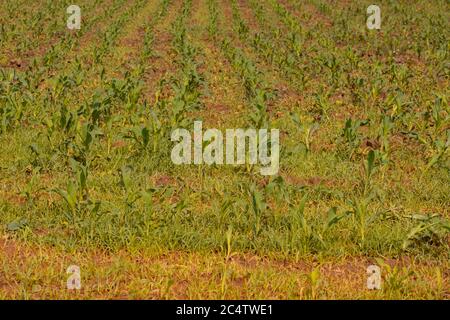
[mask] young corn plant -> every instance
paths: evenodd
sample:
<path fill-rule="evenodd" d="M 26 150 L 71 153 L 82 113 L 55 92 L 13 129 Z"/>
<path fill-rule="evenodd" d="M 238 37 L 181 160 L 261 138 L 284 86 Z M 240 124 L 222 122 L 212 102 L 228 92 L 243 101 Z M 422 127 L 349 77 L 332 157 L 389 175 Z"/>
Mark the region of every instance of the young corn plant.
<path fill-rule="evenodd" d="M 144 64 L 149 58 L 155 55 L 155 52 L 153 51 L 154 37 L 154 28 L 157 23 L 166 16 L 169 4 L 171 3 L 171 0 L 162 0 L 161 7 L 156 16 L 149 25 L 146 26 L 145 31 L 143 48 L 141 54 L 140 60 L 140 64 Z"/>
<path fill-rule="evenodd" d="M 328 210 L 327 217 L 324 221 L 319 223 L 310 221 L 307 220 L 305 216 L 305 206 L 308 198 L 308 194 L 305 194 L 300 201 L 299 205 L 295 208 L 291 214 L 290 229 L 291 246 L 293 249 L 297 249 L 299 244 L 300 248 L 300 252 L 304 254 L 324 250 L 328 247 L 327 240 L 328 235 L 332 227 L 348 216 L 350 212 L 346 212 L 339 214 L 337 207 L 333 207 Z"/>
<path fill-rule="evenodd" d="M 414 271 L 409 269 L 405 267 L 400 267 L 396 265 L 392 266 L 387 263 L 380 258 L 376 258 L 377 263 L 382 269 L 383 278 L 382 287 L 383 292 L 385 292 L 388 297 L 392 299 L 397 299 L 405 294 L 403 292 L 407 290 L 406 285 L 408 279 L 414 276 Z"/>
<path fill-rule="evenodd" d="M 218 31 L 218 13 L 217 4 L 216 0 L 208 0 L 207 2 L 210 15 L 209 14 L 210 18 L 209 22 L 208 29 L 209 34 L 212 39 L 216 39 Z"/>
<path fill-rule="evenodd" d="M 437 134 L 446 126 L 450 123 L 450 109 L 448 105 L 447 96 L 443 95 L 436 95 L 434 102 L 426 113 L 426 120 L 431 117 L 434 127 L 435 134 Z"/>
<path fill-rule="evenodd" d="M 378 139 L 380 140 L 381 144 L 378 154 L 378 157 L 383 170 L 382 174 L 383 178 L 390 160 L 390 144 L 389 139 L 392 131 L 394 127 L 394 123 L 392 121 L 389 117 L 385 115 L 382 119 L 379 130 Z"/>
<path fill-rule="evenodd" d="M 450 234 L 450 221 L 438 214 L 431 214 L 427 215 L 419 214 L 415 214 L 410 217 L 416 222 L 405 237 L 402 244 L 402 248 L 405 250 L 409 249 L 410 247 L 417 246 L 421 244 L 440 245 L 442 246 L 448 245 L 447 238 Z"/>
<path fill-rule="evenodd" d="M 346 154 L 348 154 L 348 159 L 352 159 L 357 149 L 361 143 L 362 136 L 359 132 L 359 128 L 368 124 L 368 120 L 354 120 L 350 118 L 346 120 L 340 139 L 345 143 L 339 144 L 339 148 Z"/>
<path fill-rule="evenodd" d="M 314 133 L 319 129 L 319 124 L 313 121 L 302 121 L 297 113 L 290 112 L 291 119 L 295 124 L 300 135 L 300 143 L 303 148 L 305 156 L 311 154 L 311 146 L 313 138 Z"/>
<path fill-rule="evenodd" d="M 23 79 L 14 71 L 7 72 L 1 69 L 0 74 L 0 134 L 4 133 L 10 130 L 12 127 L 20 122 L 24 115 L 24 110 L 26 110 L 27 103 L 27 99 L 26 95 L 22 94 L 23 87 L 22 83 Z"/>
<path fill-rule="evenodd" d="M 125 139 L 129 139 L 133 141 L 134 141 L 137 146 L 138 150 L 142 151 L 146 149 L 149 146 L 150 142 L 150 132 L 149 128 L 143 125 L 138 125 L 140 126 L 131 127 L 133 128 L 129 129 L 129 134 L 124 136 Z"/>
<path fill-rule="evenodd" d="M 74 152 L 73 158 L 83 164 L 87 165 L 89 161 L 89 153 L 91 148 L 96 141 L 99 136 L 103 135 L 103 132 L 97 127 L 89 123 L 84 123 L 79 126 L 77 134 L 75 141 L 72 145 Z"/>
<path fill-rule="evenodd" d="M 233 47 L 228 39 L 224 39 L 222 42 L 222 49 L 224 52 L 226 57 L 237 71 L 241 78 L 246 91 L 246 96 L 248 100 L 253 108 L 253 112 L 249 116 L 249 121 L 258 128 L 268 125 L 267 102 L 274 96 L 273 92 L 262 78 L 262 74 L 251 60 L 248 59 L 242 52 L 242 51 Z"/>
<path fill-rule="evenodd" d="M 126 212 L 131 212 L 136 201 L 140 199 L 143 195 L 143 193 L 136 190 L 133 183 L 132 178 L 132 167 L 128 166 L 122 166 L 119 172 L 120 178 L 120 186 L 124 189 L 125 193 L 125 197 L 124 201 L 126 209 Z"/>
<path fill-rule="evenodd" d="M 264 216 L 267 209 L 267 204 L 265 200 L 265 196 L 262 192 L 257 189 L 255 185 L 252 185 L 249 189 L 250 194 L 251 198 L 251 207 L 253 215 L 253 236 L 255 240 L 260 233 L 262 228 L 262 220 Z"/>
<path fill-rule="evenodd" d="M 313 237 L 313 227 L 309 224 L 304 215 L 306 203 L 308 196 L 306 193 L 302 198 L 299 204 L 291 214 L 290 228 L 291 238 L 291 245 L 293 248 L 297 247 L 298 240 L 300 241 L 301 251 L 303 254 L 309 252 L 312 245 Z"/>
<path fill-rule="evenodd" d="M 320 271 L 320 266 L 315 266 L 312 271 L 306 275 L 307 284 L 307 288 L 305 292 L 305 298 L 310 300 L 314 300 L 319 298 L 319 294 L 320 286 L 322 281 Z"/>
<path fill-rule="evenodd" d="M 445 140 L 441 138 L 437 139 L 431 143 L 431 147 L 429 147 L 429 153 L 430 155 L 426 166 L 424 170 L 425 172 L 429 170 L 434 166 L 441 166 L 449 170 L 450 166 L 449 160 L 450 150 L 450 129 L 446 130 L 447 136 Z"/>
<path fill-rule="evenodd" d="M 200 109 L 203 105 L 200 98 L 203 96 L 202 90 L 206 85 L 204 77 L 198 70 L 199 64 L 197 60 L 199 53 L 199 49 L 190 42 L 186 26 L 186 21 L 191 9 L 192 4 L 191 0 L 184 1 L 181 13 L 177 18 L 172 25 L 172 32 L 173 38 L 172 45 L 178 57 L 176 61 L 181 70 L 178 76 L 172 79 L 172 88 L 174 93 L 174 97 L 172 101 L 173 106 L 171 111 L 172 123 L 174 125 L 184 126 L 188 121 L 185 116 L 187 112 Z"/>
<path fill-rule="evenodd" d="M 363 248 L 365 241 L 369 223 L 371 221 L 372 217 L 368 207 L 370 199 L 366 198 L 360 199 L 355 199 L 350 201 L 351 210 L 348 212 L 352 219 L 353 225 L 357 226 L 356 227 L 356 232 L 359 238 L 359 245 Z"/>
<path fill-rule="evenodd" d="M 73 178 L 68 181 L 65 189 L 59 188 L 52 190 L 63 198 L 65 205 L 65 209 L 64 214 L 68 221 L 72 223 L 72 227 L 79 224 L 81 218 L 88 212 L 96 214 L 99 210 L 101 203 L 98 201 L 95 202 L 91 200 L 89 196 L 88 179 L 89 170 L 88 166 L 79 162 L 72 158 L 69 160 L 72 170 Z"/>

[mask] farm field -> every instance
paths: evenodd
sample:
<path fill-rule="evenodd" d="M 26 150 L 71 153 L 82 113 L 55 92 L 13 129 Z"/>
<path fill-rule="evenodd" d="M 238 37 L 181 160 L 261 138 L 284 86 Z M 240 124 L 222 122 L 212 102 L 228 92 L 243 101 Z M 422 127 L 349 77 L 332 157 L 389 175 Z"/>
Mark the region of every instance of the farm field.
<path fill-rule="evenodd" d="M 446 0 L 421 1 L 293 0 L 4 0 L 0 2 L 0 299 L 450 299 L 450 2 Z M 174 164 L 172 131 L 183 128 L 193 133 L 195 121 L 201 121 L 204 129 L 279 129 L 279 167 L 274 175 L 261 175 L 263 163 L 225 164 Z M 366 9 L 373 3 L 381 7 L 381 29 L 368 30 Z M 66 9 L 74 3 L 81 8 L 81 29 L 68 30 Z M 67 290 L 68 268 L 71 264 L 80 268 L 81 289 Z M 369 291 L 367 268 L 372 265 L 380 267 L 381 289 Z"/>

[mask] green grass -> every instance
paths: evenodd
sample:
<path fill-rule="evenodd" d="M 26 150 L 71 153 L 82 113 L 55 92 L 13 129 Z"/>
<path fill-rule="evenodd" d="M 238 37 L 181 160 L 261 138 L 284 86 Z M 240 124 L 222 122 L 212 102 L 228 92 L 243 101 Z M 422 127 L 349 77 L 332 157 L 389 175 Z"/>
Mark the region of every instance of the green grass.
<path fill-rule="evenodd" d="M 0 25 L 8 31 L 0 34 L 0 99 L 0 231 L 5 247 L 27 258 L 17 268 L 9 250 L 1 252 L 0 298 L 89 298 L 102 297 L 129 298 L 373 298 L 448 298 L 450 173 L 449 47 L 449 3 L 443 0 L 431 3 L 379 1 L 383 18 L 381 30 L 366 30 L 365 11 L 370 2 L 264 0 L 260 1 L 180 0 L 103 0 L 119 9 L 109 11 L 85 1 L 80 4 L 84 19 L 79 33 L 64 29 L 65 7 L 46 7 L 44 0 L 21 13 L 21 18 L 11 22 L 15 1 L 1 3 Z M 195 119 L 201 119 L 205 128 L 279 128 L 281 133 L 280 174 L 272 177 L 260 176 L 258 166 L 175 166 L 170 159 L 170 132 L 176 128 L 191 128 Z M 80 264 L 88 285 L 79 295 L 64 290 L 66 263 Z M 365 289 L 366 266 L 383 261 L 384 289 L 375 293 Z M 40 30 L 30 17 L 42 11 L 45 17 Z M 95 269 L 95 252 L 101 252 L 104 267 Z M 324 277 L 317 283 L 310 278 L 315 267 Z M 339 271 L 348 279 L 349 286 L 339 287 Z M 34 31 L 39 29 L 38 51 L 30 53 L 35 44 Z M 120 278 L 139 269 L 135 277 Z M 142 267 L 133 258 L 147 261 Z M 207 276 L 193 276 L 194 271 Z"/>

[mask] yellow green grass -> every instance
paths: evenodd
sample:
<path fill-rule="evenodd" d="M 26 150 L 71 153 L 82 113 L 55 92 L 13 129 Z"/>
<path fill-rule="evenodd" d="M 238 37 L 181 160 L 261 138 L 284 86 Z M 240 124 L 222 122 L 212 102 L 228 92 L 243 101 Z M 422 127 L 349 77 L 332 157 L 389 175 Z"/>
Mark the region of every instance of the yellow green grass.
<path fill-rule="evenodd" d="M 368 1 L 218 0 L 104 0 L 79 2 L 84 17 L 80 32 L 65 30 L 65 1 L 53 10 L 39 0 L 13 21 L 12 9 L 26 4 L 8 0 L 1 4 L 0 23 L 6 31 L 0 37 L 0 299 L 109 299 L 449 299 L 450 112 L 449 107 L 449 1 L 379 1 L 383 18 L 381 30 L 367 30 L 365 22 Z M 271 177 L 260 176 L 259 166 L 175 166 L 170 159 L 172 129 L 191 128 L 194 120 L 202 120 L 205 128 L 229 129 L 260 126 L 281 129 L 280 173 Z M 66 290 L 67 266 L 80 265 L 83 285 L 80 291 Z M 368 290 L 366 268 L 373 263 L 382 268 L 382 290 Z M 45 17 L 38 40 L 33 35 L 41 10 Z M 108 4 L 117 8 L 108 13 Z M 40 50 L 30 51 L 38 43 Z"/>

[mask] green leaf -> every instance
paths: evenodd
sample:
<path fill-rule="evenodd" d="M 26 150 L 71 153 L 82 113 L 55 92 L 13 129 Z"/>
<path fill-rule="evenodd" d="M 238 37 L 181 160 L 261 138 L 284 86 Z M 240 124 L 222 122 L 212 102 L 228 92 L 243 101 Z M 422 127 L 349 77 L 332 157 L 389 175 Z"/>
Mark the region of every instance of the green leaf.
<path fill-rule="evenodd" d="M 328 213 L 328 217 L 327 222 L 324 229 L 325 229 L 325 231 L 335 224 L 337 223 L 347 215 L 346 213 L 339 215 L 337 213 L 337 208 L 335 207 L 333 207 L 329 209 Z"/>

